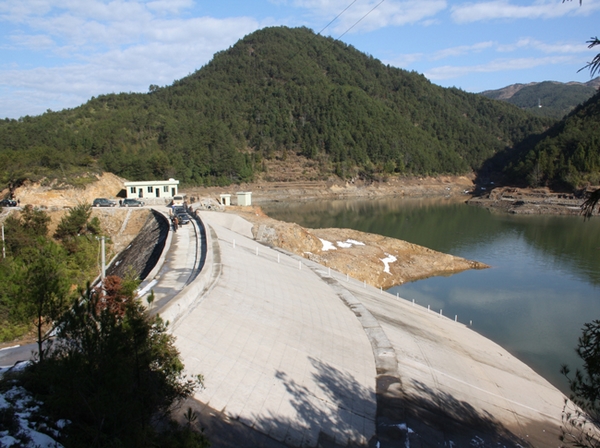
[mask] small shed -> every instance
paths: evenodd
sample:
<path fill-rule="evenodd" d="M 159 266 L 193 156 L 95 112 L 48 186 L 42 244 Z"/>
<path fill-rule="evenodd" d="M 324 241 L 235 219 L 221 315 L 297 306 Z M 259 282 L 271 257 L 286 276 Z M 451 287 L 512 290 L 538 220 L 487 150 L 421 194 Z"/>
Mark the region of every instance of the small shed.
<path fill-rule="evenodd" d="M 178 194 L 178 188 L 179 180 L 171 179 L 167 180 L 153 181 L 144 181 L 124 182 L 127 198 L 172 198 Z"/>
<path fill-rule="evenodd" d="M 231 204 L 231 194 L 220 194 L 220 201 L 222 205 L 226 206 L 230 206 Z"/>
<path fill-rule="evenodd" d="M 250 192 L 238 192 L 236 193 L 237 197 L 237 205 L 240 206 L 250 206 L 251 204 L 251 197 L 252 193 Z"/>

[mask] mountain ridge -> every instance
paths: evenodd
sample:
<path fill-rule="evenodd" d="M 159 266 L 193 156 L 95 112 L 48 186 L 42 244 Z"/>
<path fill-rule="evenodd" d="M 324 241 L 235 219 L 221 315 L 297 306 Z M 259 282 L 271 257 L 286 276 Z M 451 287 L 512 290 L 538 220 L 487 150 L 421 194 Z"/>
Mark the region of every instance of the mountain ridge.
<path fill-rule="evenodd" d="M 101 95 L 76 108 L 15 120 L 0 120 L 0 185 L 15 185 L 25 179 L 59 178 L 68 183 L 83 173 L 107 171 L 132 180 L 178 177 L 183 185 L 222 185 L 249 181 L 265 172 L 265 161 L 297 154 L 317 166 L 319 179 L 335 176 L 343 179 L 401 175 L 463 174 L 478 170 L 488 158 L 534 133 L 541 133 L 553 124 L 554 120 L 533 116 L 513 106 L 454 88 L 447 89 L 434 85 L 422 75 L 388 66 L 342 42 L 318 35 L 306 28 L 271 27 L 254 32 L 227 49 L 217 53 L 210 62 L 192 74 L 165 87 L 152 86 L 146 94 L 126 93 Z"/>
<path fill-rule="evenodd" d="M 584 86 L 591 87 L 597 90 L 600 86 L 600 76 L 584 83 L 576 81 L 563 82 L 548 80 L 539 82 L 521 83 L 517 83 L 496 89 L 491 89 L 479 92 L 479 94 L 490 97 L 489 95 L 495 95 L 496 99 L 509 99 L 516 93 L 523 88 L 528 87 L 532 87 L 540 84 L 543 82 L 566 85 Z"/>
<path fill-rule="evenodd" d="M 550 81 L 534 82 L 524 84 L 520 83 L 513 84 L 499 89 L 483 91 L 479 94 L 488 98 L 507 102 L 536 115 L 560 119 L 594 95 L 600 86 L 600 76 L 585 83 L 573 81 L 567 82 Z"/>

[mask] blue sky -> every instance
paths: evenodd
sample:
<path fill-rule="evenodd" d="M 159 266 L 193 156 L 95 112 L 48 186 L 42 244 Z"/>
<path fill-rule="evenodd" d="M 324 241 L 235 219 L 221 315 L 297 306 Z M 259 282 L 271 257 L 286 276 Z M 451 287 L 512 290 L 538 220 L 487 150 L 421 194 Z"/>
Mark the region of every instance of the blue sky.
<path fill-rule="evenodd" d="M 149 84 L 168 85 L 200 68 L 210 60 L 215 52 L 228 48 L 245 35 L 267 26 L 306 26 L 318 32 L 341 13 L 322 33 L 343 41 L 387 64 L 423 74 L 434 83 L 446 87 L 454 86 L 470 92 L 500 88 L 510 84 L 549 80 L 587 82 L 590 78 L 589 71 L 578 72 L 600 49 L 588 49 L 586 41 L 600 34 L 600 0 L 567 1 L 555 0 L 502 0 L 488 1 L 432 0 L 117 0 L 0 0 L 0 117 L 16 118 L 76 106 L 99 94 L 117 92 L 147 92 Z"/>

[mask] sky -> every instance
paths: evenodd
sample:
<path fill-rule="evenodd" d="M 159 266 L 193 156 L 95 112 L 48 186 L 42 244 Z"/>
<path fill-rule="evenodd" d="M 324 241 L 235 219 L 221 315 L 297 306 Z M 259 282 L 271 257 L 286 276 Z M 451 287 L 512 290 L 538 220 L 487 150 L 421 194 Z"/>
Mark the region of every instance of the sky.
<path fill-rule="evenodd" d="M 270 26 L 307 27 L 320 34 L 338 39 L 392 66 L 423 74 L 432 82 L 443 87 L 457 87 L 469 92 L 498 89 L 511 84 L 547 81 L 590 81 L 590 70 L 579 71 L 600 49 L 589 49 L 587 41 L 600 34 L 600 0 L 508 0 L 478 1 L 445 0 L 97 0 L 0 0 L 0 118 L 16 118 L 75 107 L 100 94 L 127 92 L 147 92 L 150 85 L 166 86 L 196 71 L 209 62 L 215 53 L 228 48 L 250 33 Z"/>

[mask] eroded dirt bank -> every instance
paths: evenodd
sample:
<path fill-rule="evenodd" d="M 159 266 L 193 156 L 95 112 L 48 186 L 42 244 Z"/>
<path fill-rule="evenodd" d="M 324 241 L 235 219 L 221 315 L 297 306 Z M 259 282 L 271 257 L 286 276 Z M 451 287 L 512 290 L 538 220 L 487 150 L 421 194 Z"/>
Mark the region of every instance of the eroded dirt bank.
<path fill-rule="evenodd" d="M 209 198 L 219 201 L 220 195 L 225 193 L 231 195 L 232 204 L 236 204 L 236 193 L 242 191 L 252 191 L 252 203 L 259 205 L 264 203 L 291 200 L 298 201 L 342 199 L 364 199 L 382 197 L 429 197 L 460 196 L 466 200 L 470 197 L 467 193 L 474 188 L 472 176 L 441 176 L 439 177 L 391 177 L 384 182 L 368 182 L 358 179 L 347 181 L 340 180 L 320 181 L 311 181 L 261 182 L 223 187 L 201 187 L 185 189 L 188 197 L 201 198 Z"/>
<path fill-rule="evenodd" d="M 287 250 L 374 286 L 386 289 L 403 283 L 437 275 L 448 275 L 469 269 L 481 269 L 490 267 L 482 263 L 438 252 L 421 246 L 396 239 L 349 229 L 307 229 L 296 224 L 279 221 L 266 216 L 259 207 L 228 207 L 227 212 L 236 214 L 252 223 L 254 236 L 257 241 Z"/>
<path fill-rule="evenodd" d="M 549 188 L 524 189 L 513 187 L 498 187 L 485 194 L 471 198 L 467 202 L 468 204 L 485 207 L 491 210 L 496 211 L 514 214 L 542 214 L 565 215 L 576 215 L 581 213 L 581 205 L 585 200 L 572 194 L 552 192 Z"/>

